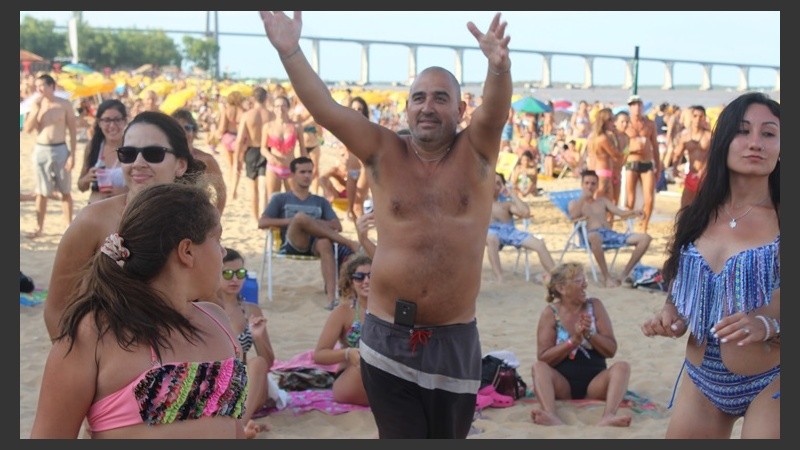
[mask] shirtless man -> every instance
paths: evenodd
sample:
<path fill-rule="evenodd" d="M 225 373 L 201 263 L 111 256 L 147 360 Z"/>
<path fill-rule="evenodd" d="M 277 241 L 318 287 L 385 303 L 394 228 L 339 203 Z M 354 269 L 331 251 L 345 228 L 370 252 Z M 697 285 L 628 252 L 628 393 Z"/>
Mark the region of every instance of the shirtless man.
<path fill-rule="evenodd" d="M 571 220 L 586 219 L 589 245 L 601 271 L 604 287 L 615 287 L 621 284 L 621 279 L 628 280 L 633 269 L 640 260 L 648 248 L 652 239 L 650 235 L 643 233 L 619 233 L 613 230 L 607 218 L 609 212 L 624 218 L 640 216 L 644 213 L 640 210 L 624 210 L 618 207 L 604 196 L 594 196 L 598 186 L 598 177 L 595 171 L 587 170 L 581 174 L 581 182 L 582 194 L 580 198 L 571 201 L 568 206 Z M 635 246 L 630 258 L 623 271 L 620 279 L 611 276 L 605 259 L 603 248 L 604 243 L 627 243 Z"/>
<path fill-rule="evenodd" d="M 639 96 L 633 95 L 628 100 L 630 115 L 630 123 L 625 133 L 630 137 L 629 152 L 625 166 L 626 170 L 626 189 L 625 204 L 628 209 L 633 209 L 636 198 L 636 188 L 638 183 L 642 182 L 643 202 L 643 217 L 641 223 L 641 231 L 646 234 L 654 206 L 655 192 L 655 187 L 658 175 L 661 171 L 656 129 L 654 122 L 645 116 L 642 110 L 643 102 Z"/>
<path fill-rule="evenodd" d="M 36 134 L 36 142 L 33 154 L 33 162 L 37 177 L 35 205 L 37 217 L 37 229 L 27 236 L 34 239 L 42 234 L 47 207 L 48 198 L 53 197 L 57 190 L 61 196 L 62 212 L 66 228 L 73 220 L 73 199 L 71 193 L 72 184 L 71 173 L 74 166 L 74 156 L 77 138 L 77 122 L 74 108 L 68 100 L 55 96 L 56 81 L 49 75 L 44 73 L 36 79 L 35 84 L 38 96 L 34 101 L 23 125 L 23 132 Z M 66 143 L 67 131 L 70 135 L 69 148 Z"/>
<path fill-rule="evenodd" d="M 406 109 L 411 136 L 403 136 L 366 118 L 362 114 L 335 101 L 324 83 L 314 71 L 299 46 L 302 24 L 301 12 L 294 12 L 293 19 L 279 11 L 260 11 L 266 34 L 278 53 L 295 91 L 320 125 L 329 130 L 365 164 L 374 200 L 377 232 L 380 237 L 372 267 L 369 311 L 362 326 L 360 349 L 362 375 L 380 438 L 466 438 L 471 427 L 481 376 L 481 351 L 476 319 L 476 303 L 480 285 L 483 252 L 493 199 L 494 175 L 502 129 L 506 121 L 512 90 L 506 22 L 496 14 L 484 35 L 472 21 L 466 24 L 487 59 L 488 70 L 483 88 L 481 105 L 474 110 L 469 127 L 456 132 L 467 106 L 461 98 L 459 82 L 452 73 L 440 67 L 430 67 L 419 73 L 411 86 Z"/>
<path fill-rule="evenodd" d="M 677 168 L 682 156 L 686 156 L 688 163 L 688 172 L 685 176 L 680 208 L 686 206 L 694 200 L 705 172 L 711 141 L 712 134 L 707 125 L 705 107 L 698 105 L 694 105 L 689 108 L 691 112 L 691 123 L 689 127 L 681 131 L 673 158 L 673 167 Z"/>
<path fill-rule="evenodd" d="M 236 168 L 237 174 L 244 165 L 247 178 L 251 179 L 252 183 L 251 193 L 253 218 L 258 221 L 268 202 L 265 180 L 267 159 L 262 153 L 260 145 L 263 125 L 274 118 L 274 114 L 267 108 L 268 92 L 261 86 L 254 88 L 252 96 L 254 100 L 253 107 L 244 113 L 240 122 L 234 145 L 236 149 Z M 237 186 L 232 186 L 232 198 L 236 200 L 236 192 Z M 263 188 L 264 195 L 259 195 L 259 182 Z M 234 177 L 238 182 L 239 176 Z"/>
<path fill-rule="evenodd" d="M 536 252 L 545 271 L 540 279 L 546 284 L 550 271 L 556 266 L 543 239 L 539 238 L 528 231 L 520 230 L 515 227 L 514 218 L 531 218 L 530 207 L 519 197 L 513 189 L 507 189 L 504 176 L 500 173 L 495 173 L 494 200 L 492 205 L 491 220 L 486 239 L 487 255 L 496 281 L 503 282 L 502 269 L 499 252 L 504 245 L 509 245 L 530 250 Z M 510 201 L 500 201 L 501 192 Z"/>

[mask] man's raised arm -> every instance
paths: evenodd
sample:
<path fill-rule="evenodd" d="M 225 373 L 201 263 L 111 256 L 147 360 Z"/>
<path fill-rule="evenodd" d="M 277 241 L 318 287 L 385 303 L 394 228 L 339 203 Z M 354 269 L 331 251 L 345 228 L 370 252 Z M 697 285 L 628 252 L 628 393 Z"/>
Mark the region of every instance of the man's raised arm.
<path fill-rule="evenodd" d="M 512 82 L 510 72 L 511 65 L 508 46 L 511 37 L 504 34 L 508 22 L 500 21 L 501 13 L 496 13 L 486 33 L 482 33 L 472 21 L 467 24 L 469 30 L 477 40 L 483 53 L 487 57 L 488 67 L 482 95 L 483 100 L 481 104 L 473 113 L 469 128 L 470 142 L 485 156 L 490 156 L 490 161 L 495 161 L 499 152 L 499 143 L 501 131 L 507 120 L 512 92 Z"/>
<path fill-rule="evenodd" d="M 269 41 L 277 51 L 295 92 L 318 124 L 329 130 L 363 161 L 368 155 L 360 153 L 358 148 L 353 148 L 347 143 L 362 140 L 377 141 L 377 127 L 372 131 L 371 123 L 359 113 L 351 108 L 341 105 L 334 100 L 328 88 L 313 69 L 303 53 L 299 43 L 302 27 L 302 15 L 300 11 L 295 11 L 292 19 L 280 11 L 259 11 Z M 376 134 L 370 137 L 371 132 Z"/>

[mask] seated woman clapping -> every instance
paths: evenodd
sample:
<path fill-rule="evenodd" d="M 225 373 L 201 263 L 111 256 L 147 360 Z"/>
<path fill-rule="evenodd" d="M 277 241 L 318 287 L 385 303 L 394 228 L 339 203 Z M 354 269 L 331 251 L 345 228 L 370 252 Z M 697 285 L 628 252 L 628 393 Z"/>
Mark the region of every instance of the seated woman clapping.
<path fill-rule="evenodd" d="M 619 361 L 607 367 L 606 359 L 615 356 L 617 345 L 609 315 L 602 302 L 596 298 L 586 298 L 587 283 L 583 265 L 576 263 L 563 263 L 553 269 L 547 288 L 547 307 L 543 309 L 539 319 L 537 331 L 537 361 L 532 365 L 533 389 L 541 408 L 531 410 L 531 416 L 534 422 L 541 425 L 564 425 L 556 413 L 555 400 L 594 398 L 607 401 L 599 425 L 604 426 L 630 426 L 631 416 L 617 416 L 617 411 L 628 386 L 631 368 L 627 362 Z"/>
<path fill-rule="evenodd" d="M 341 273 L 339 281 L 340 293 L 343 300 L 330 314 L 323 328 L 314 352 L 314 363 L 326 365 L 340 363 L 333 386 L 333 398 L 336 402 L 363 405 L 369 405 L 361 375 L 359 346 L 361 327 L 366 313 L 370 282 L 371 260 L 368 256 L 357 256 L 348 261 Z M 337 341 L 341 348 L 335 348 Z"/>

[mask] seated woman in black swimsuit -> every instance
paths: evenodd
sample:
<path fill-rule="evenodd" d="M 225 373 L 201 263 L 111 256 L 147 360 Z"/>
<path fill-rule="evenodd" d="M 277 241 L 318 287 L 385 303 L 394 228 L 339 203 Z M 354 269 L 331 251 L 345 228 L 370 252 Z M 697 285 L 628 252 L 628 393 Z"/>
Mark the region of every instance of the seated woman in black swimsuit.
<path fill-rule="evenodd" d="M 363 405 L 369 405 L 361 375 L 359 345 L 361 328 L 367 308 L 367 298 L 369 293 L 371 260 L 368 256 L 359 255 L 349 260 L 341 272 L 339 282 L 341 299 L 348 299 L 352 301 L 342 301 L 330 314 L 323 328 L 314 352 L 314 363 L 326 365 L 340 363 L 333 386 L 333 397 L 336 402 Z M 341 346 L 336 347 L 337 341 Z"/>
<path fill-rule="evenodd" d="M 564 263 L 554 268 L 547 286 L 547 297 L 548 307 L 543 309 L 539 319 L 537 331 L 537 360 L 532 367 L 534 393 L 541 407 L 530 412 L 534 422 L 541 425 L 564 425 L 556 413 L 555 399 L 594 399 L 607 400 L 599 426 L 630 426 L 631 416 L 617 416 L 617 411 L 628 386 L 631 368 L 627 362 L 619 361 L 607 368 L 606 359 L 615 356 L 617 345 L 609 315 L 602 302 L 596 298 L 587 298 L 586 293 L 587 284 L 584 267 L 578 263 Z"/>

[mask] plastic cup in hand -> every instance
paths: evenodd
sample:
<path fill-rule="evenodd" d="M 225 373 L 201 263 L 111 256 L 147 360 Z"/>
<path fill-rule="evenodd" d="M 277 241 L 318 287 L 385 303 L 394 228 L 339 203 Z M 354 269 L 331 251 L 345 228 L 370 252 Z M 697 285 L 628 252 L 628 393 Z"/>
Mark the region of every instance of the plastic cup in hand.
<path fill-rule="evenodd" d="M 99 192 L 107 193 L 112 191 L 112 180 L 111 173 L 108 169 L 102 168 L 98 168 L 95 173 Z"/>

